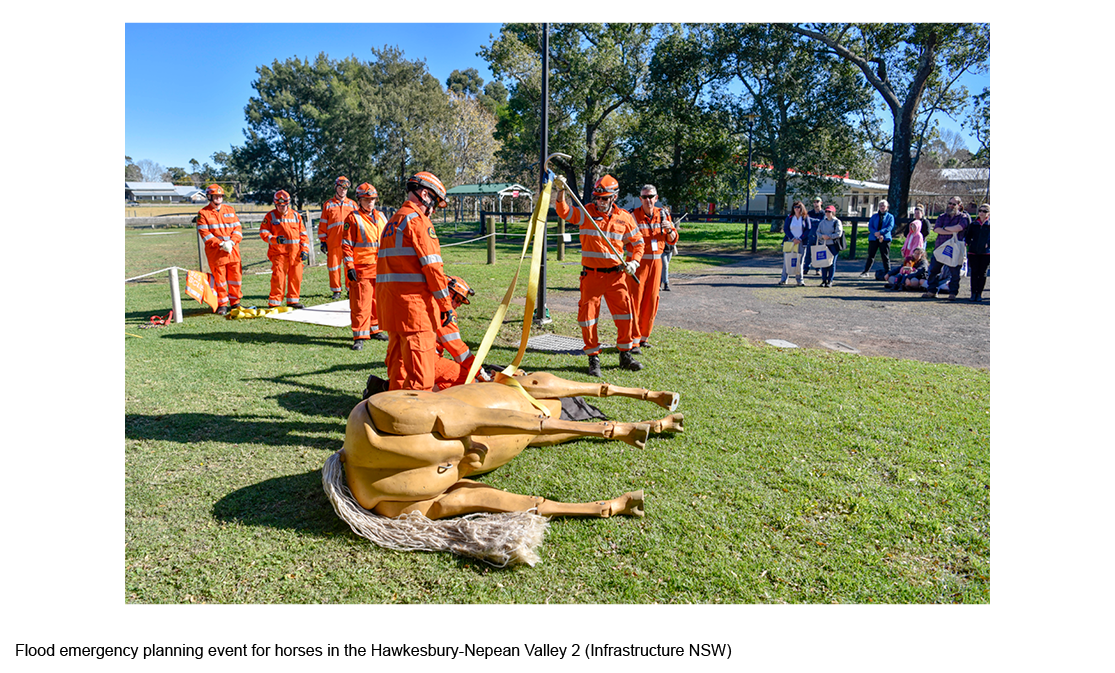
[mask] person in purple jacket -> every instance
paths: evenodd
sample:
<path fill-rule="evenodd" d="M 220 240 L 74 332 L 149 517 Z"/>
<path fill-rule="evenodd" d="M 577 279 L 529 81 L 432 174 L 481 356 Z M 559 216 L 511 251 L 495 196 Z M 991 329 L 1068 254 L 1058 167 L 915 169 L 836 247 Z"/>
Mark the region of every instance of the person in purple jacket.
<path fill-rule="evenodd" d="M 964 233 L 971 221 L 969 215 L 961 209 L 962 200 L 954 196 L 949 199 L 946 212 L 937 218 L 933 230 L 937 235 L 935 243 L 935 249 L 941 246 L 955 237 L 958 241 L 964 241 Z M 937 298 L 941 279 L 942 271 L 948 268 L 948 300 L 956 301 L 959 288 L 962 262 L 958 262 L 956 266 L 947 266 L 934 256 L 930 264 L 929 273 L 928 288 L 921 298 Z"/>

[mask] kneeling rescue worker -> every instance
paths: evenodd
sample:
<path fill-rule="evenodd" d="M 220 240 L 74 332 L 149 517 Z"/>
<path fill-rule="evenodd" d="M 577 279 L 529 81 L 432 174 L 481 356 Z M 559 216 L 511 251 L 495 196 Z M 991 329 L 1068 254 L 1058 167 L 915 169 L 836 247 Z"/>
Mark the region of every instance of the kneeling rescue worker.
<path fill-rule="evenodd" d="M 271 307 L 280 306 L 285 292 L 287 306 L 300 309 L 305 307 L 300 302 L 300 289 L 303 272 L 302 263 L 309 260 L 309 241 L 307 233 L 299 214 L 289 207 L 290 195 L 284 190 L 278 190 L 274 196 L 275 209 L 266 214 L 260 228 L 260 238 L 269 245 L 267 255 L 272 264 L 271 285 L 268 303 Z"/>
<path fill-rule="evenodd" d="M 351 322 L 353 338 L 352 350 L 362 350 L 364 341 L 369 339 L 388 340 L 387 334 L 380 329 L 377 314 L 377 302 L 375 294 L 378 254 L 381 234 L 387 222 L 383 213 L 375 209 L 378 193 L 375 187 L 367 182 L 357 186 L 357 197 L 358 209 L 348 214 L 345 220 L 342 240 L 343 260 L 349 285 Z"/>
<path fill-rule="evenodd" d="M 432 390 L 435 383 L 436 353 L 436 330 L 456 321 L 440 253 L 440 245 L 431 218 L 437 208 L 446 206 L 446 188 L 434 174 L 423 171 L 412 176 L 407 183 L 407 198 L 386 225 L 381 238 L 377 264 L 378 307 L 382 326 L 390 336 L 385 360 L 390 390 Z"/>
<path fill-rule="evenodd" d="M 601 297 L 605 299 L 616 326 L 620 368 L 639 371 L 644 366 L 633 358 L 635 307 L 625 280 L 625 272 L 636 273 L 643 255 L 644 244 L 636 222 L 628 212 L 614 205 L 619 193 L 618 181 L 610 175 L 604 175 L 594 184 L 594 202 L 584 206 L 597 225 L 585 220 L 582 211 L 571 209 L 562 181 L 555 206 L 557 216 L 579 227 L 582 262 L 578 323 L 581 327 L 585 353 L 589 358 L 588 375 L 601 377 L 599 355 L 601 348 L 597 328 Z M 626 263 L 617 253 L 626 245 L 630 246 L 632 260 Z M 609 245 L 609 239 L 616 250 Z"/>

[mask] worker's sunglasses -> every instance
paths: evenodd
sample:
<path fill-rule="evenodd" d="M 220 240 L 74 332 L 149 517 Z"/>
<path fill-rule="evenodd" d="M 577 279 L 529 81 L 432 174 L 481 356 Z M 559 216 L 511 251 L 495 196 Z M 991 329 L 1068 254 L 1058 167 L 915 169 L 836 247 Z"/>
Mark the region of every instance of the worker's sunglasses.
<path fill-rule="evenodd" d="M 656 195 L 641 195 L 640 198 L 643 199 L 650 199 L 652 200 L 656 198 Z"/>

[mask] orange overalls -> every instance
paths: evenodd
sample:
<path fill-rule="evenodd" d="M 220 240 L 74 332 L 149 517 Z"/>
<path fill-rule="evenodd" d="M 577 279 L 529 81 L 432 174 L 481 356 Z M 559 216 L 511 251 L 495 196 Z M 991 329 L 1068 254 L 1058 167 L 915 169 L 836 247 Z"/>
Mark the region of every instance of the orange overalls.
<path fill-rule="evenodd" d="M 458 385 L 463 385 L 466 381 L 467 375 L 473 363 L 474 357 L 466 343 L 461 339 L 458 324 L 454 321 L 448 325 L 439 327 L 436 332 L 436 349 L 439 356 L 435 364 L 435 382 L 439 390 Z M 446 351 L 450 354 L 449 358 L 442 356 Z"/>
<path fill-rule="evenodd" d="M 662 253 L 667 243 L 671 244 L 677 241 L 678 236 L 670 221 L 660 208 L 654 207 L 649 217 L 640 206 L 633 211 L 633 216 L 638 226 L 645 245 L 642 261 L 636 273 L 639 283 L 629 276 L 626 277 L 627 286 L 632 296 L 636 311 L 634 338 L 643 344 L 649 339 L 658 309 L 662 261 Z"/>
<path fill-rule="evenodd" d="M 271 285 L 268 306 L 280 306 L 285 292 L 287 304 L 299 303 L 300 288 L 303 272 L 301 254 L 309 252 L 309 241 L 307 233 L 299 215 L 294 209 L 288 207 L 284 215 L 280 215 L 276 208 L 266 214 L 260 228 L 260 238 L 269 245 L 267 255 L 272 265 Z"/>
<path fill-rule="evenodd" d="M 230 304 L 239 305 L 242 295 L 242 274 L 239 244 L 242 239 L 241 224 L 233 208 L 225 203 L 215 208 L 211 203 L 199 211 L 197 222 L 197 231 L 204 243 L 207 260 L 213 277 L 219 305 L 226 305 Z M 219 247 L 224 241 L 232 241 L 234 246 L 231 252 L 226 252 Z"/>
<path fill-rule="evenodd" d="M 334 197 L 323 204 L 320 220 L 318 226 L 318 234 L 319 242 L 325 242 L 327 246 L 327 267 L 330 289 L 334 294 L 343 291 L 346 285 L 345 270 L 342 260 L 343 256 L 342 247 L 343 231 L 347 216 L 358 209 L 357 203 L 347 198 L 341 199 Z"/>
<path fill-rule="evenodd" d="M 377 303 L 375 295 L 377 260 L 381 234 L 387 222 L 382 212 L 374 209 L 370 214 L 358 209 L 346 215 L 341 245 L 345 270 L 354 269 L 358 280 L 350 283 L 350 311 L 353 341 L 368 340 L 372 334 L 381 332 L 377 316 Z"/>
<path fill-rule="evenodd" d="M 377 266 L 377 291 L 381 325 L 389 334 L 386 361 L 389 389 L 432 390 L 435 381 L 436 353 L 436 329 L 441 326 L 440 313 L 452 310 L 447 281 L 443 271 L 439 242 L 433 225 L 417 204 L 408 199 L 386 224 L 381 238 Z"/>
<path fill-rule="evenodd" d="M 607 216 L 601 215 L 594 204 L 586 204 L 586 209 L 596 222 L 603 234 L 585 220 L 580 209 L 571 209 L 566 200 L 558 200 L 555 205 L 557 215 L 571 224 L 579 226 L 583 270 L 580 279 L 581 296 L 578 311 L 578 322 L 582 331 L 585 355 L 598 355 L 601 349 L 597 328 L 601 297 L 605 299 L 617 329 L 617 351 L 628 351 L 634 347 L 634 304 L 626 286 L 623 260 L 612 252 L 605 240 L 604 236 L 621 252 L 627 244 L 631 246 L 632 259 L 640 262 L 643 256 L 644 245 L 636 223 L 628 212 L 614 205 Z"/>

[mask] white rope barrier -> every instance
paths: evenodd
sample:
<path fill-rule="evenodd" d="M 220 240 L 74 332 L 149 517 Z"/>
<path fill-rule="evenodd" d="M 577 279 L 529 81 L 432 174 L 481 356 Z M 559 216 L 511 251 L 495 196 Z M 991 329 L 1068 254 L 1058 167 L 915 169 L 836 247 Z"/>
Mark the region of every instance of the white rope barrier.
<path fill-rule="evenodd" d="M 163 269 L 127 279 L 124 282 L 126 283 L 167 271 L 170 286 L 172 309 L 174 322 L 179 323 L 183 322 L 181 303 L 177 272 L 180 270 L 186 270 L 178 267 L 172 266 Z"/>

